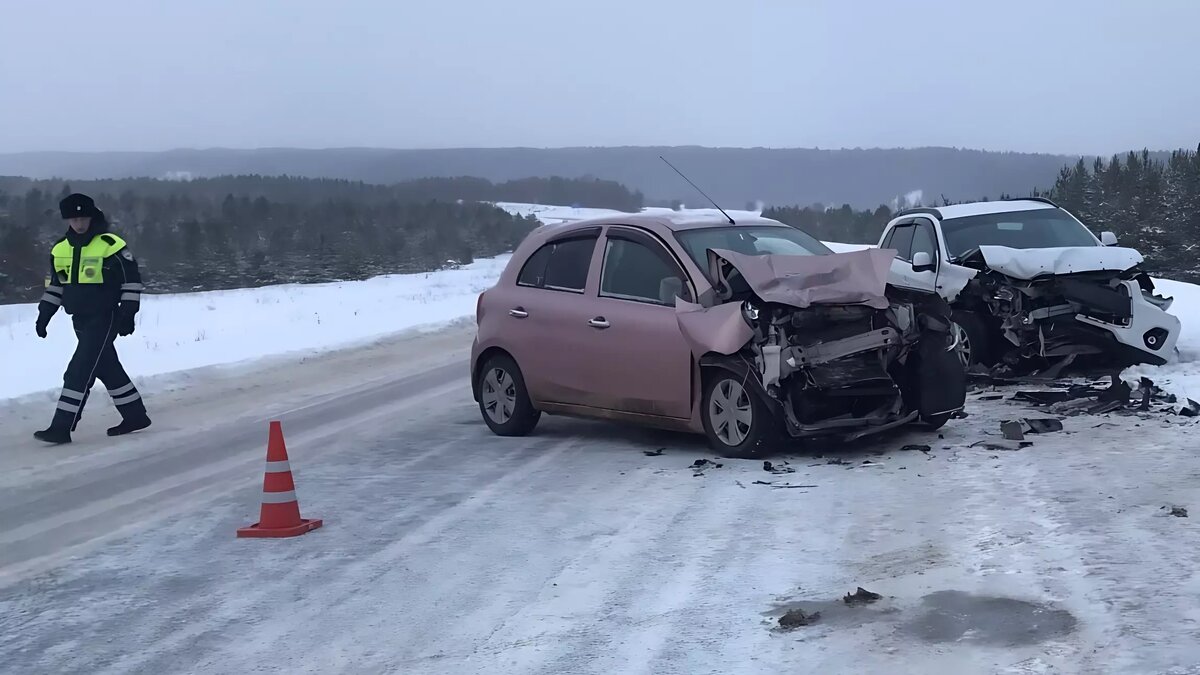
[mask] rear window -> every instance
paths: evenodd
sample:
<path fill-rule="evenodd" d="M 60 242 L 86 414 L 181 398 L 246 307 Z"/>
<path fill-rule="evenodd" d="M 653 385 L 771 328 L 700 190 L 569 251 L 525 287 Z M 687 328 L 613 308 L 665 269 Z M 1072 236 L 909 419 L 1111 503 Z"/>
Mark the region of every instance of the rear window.
<path fill-rule="evenodd" d="M 982 245 L 996 245 L 1019 249 L 1099 246 L 1098 242 L 1086 228 L 1061 209 L 1048 208 L 1032 210 L 971 216 L 942 220 L 942 228 L 949 256 L 956 258 Z"/>
<path fill-rule="evenodd" d="M 517 284 L 523 286 L 580 292 L 585 289 L 592 256 L 598 237 L 586 237 L 548 243 L 540 248 L 528 259 L 518 275 Z"/>

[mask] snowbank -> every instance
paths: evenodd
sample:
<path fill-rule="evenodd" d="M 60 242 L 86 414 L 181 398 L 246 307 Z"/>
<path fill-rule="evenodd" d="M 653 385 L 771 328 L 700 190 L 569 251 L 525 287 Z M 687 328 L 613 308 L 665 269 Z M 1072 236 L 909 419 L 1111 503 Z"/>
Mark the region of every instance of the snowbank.
<path fill-rule="evenodd" d="M 293 352 L 330 350 L 365 342 L 410 329 L 436 328 L 474 314 L 477 295 L 495 282 L 510 256 L 505 255 L 458 268 L 429 273 L 385 276 L 367 280 L 324 284 L 267 286 L 260 288 L 172 295 L 145 295 L 135 335 L 118 339 L 118 352 L 134 379 L 208 366 L 228 364 Z M 36 304 L 0 305 L 0 340 L 4 377 L 0 379 L 0 400 L 61 387 L 61 377 L 75 343 L 69 317 L 60 311 L 49 326 L 49 338 L 40 341 L 33 332 L 37 313 Z"/>

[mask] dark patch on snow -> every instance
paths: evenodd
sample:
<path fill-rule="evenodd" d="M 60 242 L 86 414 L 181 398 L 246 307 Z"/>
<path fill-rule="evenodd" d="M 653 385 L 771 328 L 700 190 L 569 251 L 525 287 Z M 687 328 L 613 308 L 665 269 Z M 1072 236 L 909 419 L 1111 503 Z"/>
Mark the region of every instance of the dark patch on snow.
<path fill-rule="evenodd" d="M 811 625 L 820 619 L 820 612 L 816 612 L 809 614 L 798 608 L 787 611 L 779 620 L 779 624 L 782 629 L 793 629 L 799 627 Z"/>
<path fill-rule="evenodd" d="M 991 645 L 1008 646 L 1035 644 L 1070 634 L 1076 629 L 1078 621 L 1070 612 L 1045 605 L 1006 597 L 975 595 L 959 591 L 939 591 L 922 597 L 923 612 L 909 621 L 902 627 L 903 631 L 927 642 L 942 643 L 979 643 Z"/>
<path fill-rule="evenodd" d="M 1176 517 L 1188 518 L 1188 512 L 1185 507 L 1175 506 L 1163 506 L 1162 510 L 1169 510 L 1168 515 Z"/>
<path fill-rule="evenodd" d="M 865 590 L 861 587 L 858 587 L 855 593 L 851 594 L 847 593 L 842 600 L 849 605 L 858 605 L 874 603 L 882 598 L 880 594 Z"/>
<path fill-rule="evenodd" d="M 926 453 L 930 452 L 932 448 L 928 445 L 914 444 L 908 444 L 910 445 L 905 445 L 900 449 L 902 452 L 917 451 Z"/>
<path fill-rule="evenodd" d="M 656 450 L 644 450 L 643 453 L 647 456 L 660 456 L 664 454 L 665 448 L 659 448 Z"/>

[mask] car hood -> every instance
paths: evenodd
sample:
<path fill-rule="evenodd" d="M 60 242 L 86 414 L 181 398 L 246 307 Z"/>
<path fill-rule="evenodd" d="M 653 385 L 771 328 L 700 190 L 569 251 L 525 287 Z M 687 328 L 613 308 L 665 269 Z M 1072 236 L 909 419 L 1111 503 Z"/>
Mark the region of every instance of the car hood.
<path fill-rule="evenodd" d="M 815 304 L 866 305 L 883 310 L 890 305 L 886 291 L 895 250 L 874 248 L 852 252 L 806 256 L 767 254 L 763 255 L 747 255 L 727 250 L 709 249 L 708 256 L 710 276 L 728 287 L 727 276 L 732 268 L 740 273 L 752 292 L 762 301 L 804 308 Z"/>
<path fill-rule="evenodd" d="M 1143 257 L 1137 250 L 1128 248 L 1099 246 L 1017 249 L 1001 246 L 986 245 L 979 247 L 979 252 L 988 268 L 1016 279 L 1029 280 L 1045 275 L 1065 275 L 1078 273 L 1104 271 L 1125 271 L 1142 263 Z"/>
<path fill-rule="evenodd" d="M 853 252 L 812 256 L 770 255 L 752 256 L 725 250 L 708 250 L 711 277 L 727 287 L 730 270 L 737 270 L 758 300 L 801 308 L 824 304 L 853 305 L 863 304 L 880 309 L 890 307 L 886 292 L 894 249 L 872 249 Z M 743 316 L 741 303 L 719 300 L 717 305 L 708 307 L 676 298 L 676 315 L 679 327 L 694 354 L 700 355 L 711 352 L 728 355 L 737 352 L 753 338 L 754 332 Z"/>

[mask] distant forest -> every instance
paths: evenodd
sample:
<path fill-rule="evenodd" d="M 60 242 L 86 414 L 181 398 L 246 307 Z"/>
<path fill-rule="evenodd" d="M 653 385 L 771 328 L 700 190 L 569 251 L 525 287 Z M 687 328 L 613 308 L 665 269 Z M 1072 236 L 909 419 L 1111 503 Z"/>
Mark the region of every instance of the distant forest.
<path fill-rule="evenodd" d="M 92 194 L 120 233 L 130 238 L 152 292 L 178 292 L 366 278 L 381 274 L 427 271 L 509 251 L 537 224 L 536 218 L 518 218 L 488 203 L 506 201 L 596 207 L 635 212 L 650 200 L 617 182 L 590 178 L 526 178 L 497 183 L 476 177 L 426 178 L 386 186 L 346 180 L 249 175 L 187 180 L 163 180 L 143 178 L 71 181 L 0 177 L 0 304 L 35 301 L 41 294 L 50 243 L 66 230 L 57 212 L 57 201 L 71 190 Z M 1093 231 L 1114 230 L 1125 245 L 1141 249 L 1152 272 L 1185 280 L 1200 280 L 1200 264 L 1193 249 L 1200 241 L 1200 151 L 1180 151 L 1163 156 L 1144 151 L 1062 166 L 1045 187 L 1011 194 L 1048 196 L 1080 217 Z M 890 205 L 858 210 L 847 203 L 835 208 L 821 205 L 768 207 L 763 214 L 807 231 L 823 240 L 873 244 L 894 212 Z M 964 195 L 958 201 L 986 198 Z M 953 203 L 943 195 L 938 203 Z"/>
<path fill-rule="evenodd" d="M 176 150 L 161 152 L 43 152 L 0 154 L 0 173 L 44 178 L 201 177 L 253 174 L 331 178 L 385 185 L 428 177 L 475 176 L 498 183 L 530 176 L 599 177 L 618 182 L 645 195 L 647 205 L 666 206 L 676 199 L 695 206 L 697 194 L 658 158 L 663 155 L 722 205 L 738 206 L 759 201 L 774 205 L 827 203 L 868 209 L 919 189 L 930 195 L 1027 194 L 1030 190 L 1051 184 L 1062 166 L 1074 164 L 1081 156 L 982 151 L 939 147 L 903 149 L 736 148 L 683 146 L 675 147 L 483 148 L 411 150 L 357 148 L 308 150 L 295 148 Z"/>
<path fill-rule="evenodd" d="M 612 182 L 582 179 L 534 178 L 495 184 L 476 178 L 428 179 L 385 187 L 341 180 L 243 176 L 183 181 L 136 179 L 92 181 L 35 181 L 23 178 L 0 178 L 0 304 L 36 301 L 41 294 L 51 245 L 66 230 L 56 203 L 72 190 L 90 194 L 139 258 L 148 285 L 155 293 L 254 287 L 268 284 L 359 279 L 382 274 L 426 271 L 510 251 L 539 221 L 514 216 L 486 202 L 501 201 L 574 204 L 634 211 L 642 207 L 642 196 Z"/>

